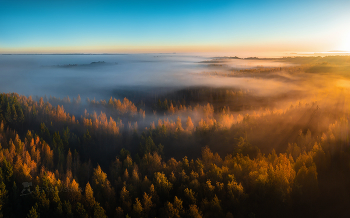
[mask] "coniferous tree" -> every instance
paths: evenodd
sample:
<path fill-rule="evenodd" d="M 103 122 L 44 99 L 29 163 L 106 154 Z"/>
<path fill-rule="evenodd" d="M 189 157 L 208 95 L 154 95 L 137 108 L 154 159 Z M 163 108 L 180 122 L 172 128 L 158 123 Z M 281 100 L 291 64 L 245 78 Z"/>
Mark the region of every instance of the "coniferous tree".
<path fill-rule="evenodd" d="M 38 206 L 36 205 L 32 207 L 28 213 L 27 218 L 40 218 L 40 213 L 37 212 L 37 208 Z"/>

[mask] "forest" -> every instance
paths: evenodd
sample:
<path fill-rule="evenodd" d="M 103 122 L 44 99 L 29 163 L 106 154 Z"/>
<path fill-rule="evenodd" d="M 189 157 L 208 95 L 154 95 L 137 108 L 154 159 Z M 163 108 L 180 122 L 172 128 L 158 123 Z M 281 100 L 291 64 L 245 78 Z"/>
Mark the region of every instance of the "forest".
<path fill-rule="evenodd" d="M 0 217 L 82 217 L 86 218 L 121 217 L 281 217 L 350 217 L 350 143 L 349 139 L 350 91 L 350 56 L 312 57 L 293 57 L 273 59 L 257 59 L 262 63 L 266 61 L 284 63 L 279 66 L 259 66 L 251 68 L 237 68 L 231 63 L 240 59 L 236 57 L 218 57 L 203 63 L 208 68 L 197 76 L 206 81 L 239 81 L 235 87 L 227 83 L 213 85 L 209 83 L 167 90 L 163 87 L 161 92 L 148 87 L 118 87 L 113 90 L 113 96 L 106 99 L 83 99 L 79 96 L 62 98 L 41 96 L 27 96 L 14 93 L 0 93 Z"/>

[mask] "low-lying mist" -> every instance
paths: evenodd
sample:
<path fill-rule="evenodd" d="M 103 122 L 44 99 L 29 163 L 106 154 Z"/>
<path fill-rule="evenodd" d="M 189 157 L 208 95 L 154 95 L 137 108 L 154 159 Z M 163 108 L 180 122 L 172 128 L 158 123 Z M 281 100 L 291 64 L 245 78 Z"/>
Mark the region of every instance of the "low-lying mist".
<path fill-rule="evenodd" d="M 273 149 L 283 152 L 288 144 L 294 142 L 300 135 L 300 131 L 306 133 L 309 129 L 314 135 L 328 131 L 329 125 L 346 113 L 347 98 L 349 93 L 349 78 L 347 73 L 349 69 L 349 56 L 274 58 L 266 58 L 210 57 L 173 54 L 121 54 L 119 55 L 2 55 L 0 61 L 0 82 L 1 92 L 13 92 L 32 97 L 38 102 L 47 102 L 65 112 L 73 115 L 88 128 L 110 122 L 120 131 L 141 133 L 145 130 L 165 127 L 172 131 L 188 131 L 216 128 L 223 130 L 231 130 L 237 134 L 234 138 L 229 139 L 214 148 L 223 155 L 232 151 L 239 137 L 248 133 L 250 143 L 263 151 L 269 152 Z M 189 140 L 184 143 L 190 147 L 197 143 L 198 147 L 214 144 L 215 136 L 211 136 L 206 141 L 196 142 Z M 178 152 L 169 146 L 168 154 Z M 179 149 L 179 156 L 183 155 Z"/>
<path fill-rule="evenodd" d="M 287 91 L 285 84 L 277 78 L 266 78 L 262 80 L 258 78 L 238 78 L 209 77 L 204 73 L 221 73 L 232 72 L 232 69 L 254 69 L 258 67 L 277 67 L 295 65 L 290 63 L 267 60 L 237 59 L 211 59 L 207 57 L 176 54 L 121 54 L 119 55 L 1 55 L 0 60 L 1 77 L 0 84 L 2 92 L 15 92 L 28 96 L 40 96 L 49 95 L 62 98 L 67 96 L 74 97 L 79 94 L 83 99 L 89 98 L 104 99 L 111 97 L 123 98 L 125 96 L 114 96 L 114 90 L 131 89 L 150 91 L 156 94 L 183 88 L 195 86 L 222 87 L 232 87 L 253 90 L 259 95 L 266 95 L 273 94 L 277 90 L 285 92 L 294 88 L 290 84 Z M 214 67 L 209 63 L 220 61 L 225 63 L 224 67 Z"/>
<path fill-rule="evenodd" d="M 127 54 L 119 55 L 1 55 L 0 60 L 0 84 L 2 92 L 16 92 L 27 96 L 31 95 L 38 96 L 50 95 L 58 97 L 73 96 L 80 94 L 83 99 L 89 98 L 106 99 L 113 95 L 112 90 L 121 86 L 126 87 L 130 86 L 163 87 L 174 87 L 191 85 L 191 80 L 188 79 L 189 72 L 201 71 L 201 66 L 196 63 L 206 59 L 203 57 L 163 54 L 156 55 L 152 54 L 137 55 Z"/>

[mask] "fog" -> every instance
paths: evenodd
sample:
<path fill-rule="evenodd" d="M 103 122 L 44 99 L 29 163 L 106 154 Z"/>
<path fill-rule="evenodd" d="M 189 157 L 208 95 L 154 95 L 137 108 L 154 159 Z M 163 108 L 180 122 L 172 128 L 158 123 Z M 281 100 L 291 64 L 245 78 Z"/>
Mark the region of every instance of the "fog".
<path fill-rule="evenodd" d="M 263 83 L 261 80 L 253 78 L 227 78 L 207 76 L 202 73 L 211 72 L 224 72 L 230 68 L 248 69 L 260 66 L 271 67 L 288 66 L 288 64 L 274 61 L 248 60 L 241 59 L 237 60 L 219 60 L 224 62 L 226 66 L 219 69 L 213 68 L 210 64 L 212 60 L 217 60 L 207 56 L 203 56 L 183 54 L 121 54 L 117 55 L 0 55 L 0 92 L 16 92 L 23 95 L 42 96 L 53 96 L 62 98 L 68 96 L 72 98 L 80 94 L 83 100 L 87 98 L 106 99 L 110 97 L 124 98 L 126 96 L 116 96 L 115 90 L 122 89 L 133 89 L 143 91 L 142 89 L 153 90 L 158 90 L 162 88 L 162 93 L 171 90 L 194 86 L 233 87 L 255 90 L 260 95 L 275 93 L 277 89 L 281 89 L 284 84 L 274 79 L 266 79 Z"/>
<path fill-rule="evenodd" d="M 183 122 L 190 116 L 195 124 L 207 116 L 198 110 L 169 113 L 168 108 L 171 101 L 175 107 L 204 105 L 211 104 L 215 111 L 215 119 L 220 119 L 220 111 L 224 108 L 229 108 L 235 117 L 228 123 L 236 122 L 239 115 L 262 113 L 260 109 L 277 110 L 287 110 L 292 104 L 297 105 L 301 102 L 309 103 L 326 98 L 319 93 L 329 90 L 333 90 L 337 87 L 348 89 L 348 79 L 339 73 L 346 65 L 334 65 L 324 64 L 324 60 L 333 61 L 342 61 L 333 58 L 316 58 L 313 64 L 314 58 L 272 58 L 268 59 L 250 58 L 243 59 L 235 57 L 211 57 L 207 55 L 189 54 L 120 54 L 116 55 L 0 55 L 0 92 L 15 92 L 21 95 L 37 97 L 46 96 L 51 96 L 62 99 L 68 96 L 72 99 L 80 95 L 83 103 L 79 108 L 64 101 L 54 99 L 49 102 L 55 106 L 62 105 L 70 113 L 80 117 L 86 108 L 91 115 L 95 110 L 98 114 L 102 111 L 118 120 L 119 116 L 101 106 L 95 107 L 94 102 L 102 100 L 108 101 L 111 97 L 122 100 L 126 97 L 134 103 L 138 110 L 143 109 L 146 114 L 146 118 L 136 117 L 123 117 L 123 122 L 137 122 L 140 130 L 161 119 L 176 120 L 179 116 Z M 164 101 L 168 99 L 168 105 L 164 108 L 158 105 L 158 101 Z M 91 104 L 86 105 L 86 99 L 97 99 Z M 339 101 L 337 97 L 323 106 L 328 108 L 331 101 Z M 315 65 L 304 65 L 306 61 Z M 319 101 L 318 105 L 325 104 Z M 347 63 L 344 59 L 341 63 Z M 334 66 L 343 67 L 338 69 Z"/>
<path fill-rule="evenodd" d="M 177 86 L 190 84 L 186 76 L 190 71 L 201 71 L 201 66 L 195 63 L 206 59 L 202 57 L 175 55 L 143 55 L 138 55 L 1 55 L 0 58 L 0 84 L 2 92 L 15 92 L 25 95 L 39 95 L 37 96 L 50 95 L 58 97 L 81 95 L 84 98 L 109 98 L 112 94 L 112 90 L 120 86 L 163 86 L 167 87 L 172 86 Z"/>

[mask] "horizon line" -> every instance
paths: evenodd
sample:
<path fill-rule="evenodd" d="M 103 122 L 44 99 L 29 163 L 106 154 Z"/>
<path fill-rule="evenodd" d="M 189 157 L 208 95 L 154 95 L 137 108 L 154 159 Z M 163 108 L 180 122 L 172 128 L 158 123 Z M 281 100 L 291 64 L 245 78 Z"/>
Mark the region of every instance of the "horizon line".
<path fill-rule="evenodd" d="M 143 54 L 171 54 L 175 55 L 178 54 L 199 53 L 229 53 L 227 52 L 140 52 L 136 53 L 132 52 L 130 53 L 0 53 L 0 55 L 122 55 Z M 350 55 L 350 51 L 332 50 L 334 51 L 318 52 L 290 52 L 282 54 L 280 58 L 288 57 L 305 56 L 324 54 L 322 55 L 330 54 L 327 56 L 348 56 Z M 252 56 L 246 57 L 247 58 L 242 58 L 240 59 L 253 58 L 260 58 L 257 56 L 253 56 L 254 52 L 252 52 Z M 239 57 L 236 55 L 232 56 L 228 56 L 226 55 L 224 56 L 217 56 L 220 57 Z M 263 58 L 269 58 L 267 57 L 260 57 Z"/>

